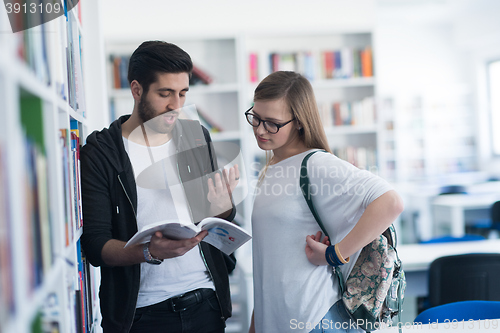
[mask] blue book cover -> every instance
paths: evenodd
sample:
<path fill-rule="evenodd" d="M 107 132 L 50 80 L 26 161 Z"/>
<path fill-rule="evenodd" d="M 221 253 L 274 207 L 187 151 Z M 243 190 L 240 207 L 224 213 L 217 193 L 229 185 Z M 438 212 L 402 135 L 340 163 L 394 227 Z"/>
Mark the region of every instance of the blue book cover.
<path fill-rule="evenodd" d="M 335 60 L 334 73 L 333 77 L 336 78 L 341 78 L 342 76 L 342 67 L 341 52 L 339 51 L 335 51 L 334 54 L 335 54 L 334 59 Z"/>

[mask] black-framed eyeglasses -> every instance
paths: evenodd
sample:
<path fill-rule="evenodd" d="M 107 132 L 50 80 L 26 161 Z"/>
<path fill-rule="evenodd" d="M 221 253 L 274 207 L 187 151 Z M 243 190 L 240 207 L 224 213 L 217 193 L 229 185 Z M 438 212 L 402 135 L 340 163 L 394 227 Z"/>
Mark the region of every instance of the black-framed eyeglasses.
<path fill-rule="evenodd" d="M 284 123 L 280 124 L 273 122 L 265 120 L 263 120 L 256 115 L 250 112 L 253 108 L 253 106 L 245 112 L 245 115 L 247 120 L 250 125 L 254 127 L 258 127 L 262 122 L 264 127 L 269 133 L 274 134 L 276 134 L 279 130 L 279 129 L 283 127 L 294 120 L 296 119 L 294 118 Z"/>

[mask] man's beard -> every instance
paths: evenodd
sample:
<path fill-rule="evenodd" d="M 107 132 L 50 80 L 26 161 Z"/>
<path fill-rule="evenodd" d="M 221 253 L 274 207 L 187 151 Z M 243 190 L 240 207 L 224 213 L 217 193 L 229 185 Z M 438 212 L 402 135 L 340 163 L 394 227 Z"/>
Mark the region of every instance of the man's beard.
<path fill-rule="evenodd" d="M 138 107 L 138 113 L 139 117 L 144 124 L 144 125 L 158 133 L 166 134 L 170 133 L 175 125 L 175 121 L 173 124 L 166 124 L 162 117 L 167 111 L 159 113 L 153 109 L 150 103 L 146 100 L 145 95 L 142 95 Z"/>

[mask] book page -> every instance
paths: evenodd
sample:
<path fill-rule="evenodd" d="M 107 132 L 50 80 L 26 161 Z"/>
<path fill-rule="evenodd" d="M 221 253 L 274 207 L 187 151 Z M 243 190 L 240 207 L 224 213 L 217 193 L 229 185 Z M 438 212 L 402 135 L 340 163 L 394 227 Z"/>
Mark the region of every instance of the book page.
<path fill-rule="evenodd" d="M 146 226 L 139 231 L 126 243 L 125 247 L 137 244 L 149 242 L 154 232 L 161 231 L 165 237 L 176 240 L 181 239 L 187 239 L 195 236 L 203 230 L 207 230 L 208 234 L 202 241 L 208 243 L 229 255 L 246 242 L 251 239 L 250 234 L 242 228 L 231 222 L 215 217 L 210 217 L 202 220 L 198 225 L 181 223 L 176 220 L 161 221 L 156 223 L 150 224 Z"/>
<path fill-rule="evenodd" d="M 202 220 L 198 226 L 203 230 L 207 230 L 209 233 L 202 241 L 209 243 L 223 252 L 229 255 L 246 242 L 251 239 L 251 236 L 242 228 L 231 222 L 218 218 L 207 218 Z"/>
<path fill-rule="evenodd" d="M 172 239 L 187 239 L 193 237 L 201 231 L 196 225 L 192 224 L 186 224 L 180 223 L 176 220 L 170 220 L 168 221 L 161 221 L 156 223 L 150 224 L 144 227 L 139 231 L 129 240 L 125 246 L 126 247 L 136 244 L 145 243 L 149 241 L 154 233 L 158 231 L 161 231 L 165 237 Z"/>

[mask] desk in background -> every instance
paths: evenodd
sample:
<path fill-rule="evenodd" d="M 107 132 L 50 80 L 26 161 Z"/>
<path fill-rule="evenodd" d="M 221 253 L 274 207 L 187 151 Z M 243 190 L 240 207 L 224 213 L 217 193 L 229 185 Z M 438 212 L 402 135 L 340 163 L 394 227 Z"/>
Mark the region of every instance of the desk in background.
<path fill-rule="evenodd" d="M 415 244 L 401 245 L 397 247 L 398 254 L 403 264 L 403 269 L 406 275 L 407 285 L 405 295 L 410 296 L 426 296 L 428 291 L 428 270 L 432 262 L 439 257 L 462 254 L 473 253 L 500 253 L 500 239 L 489 240 L 462 242 L 423 244 Z"/>
<path fill-rule="evenodd" d="M 432 203 L 434 209 L 444 208 L 448 208 L 451 213 L 445 222 L 450 223 L 451 235 L 455 237 L 461 237 L 465 235 L 465 228 L 466 224 L 465 217 L 465 210 L 490 209 L 493 203 L 500 200 L 500 193 L 490 193 L 488 194 L 454 194 L 442 195 L 435 198 Z M 440 226 L 444 221 L 441 219 L 436 219 L 435 223 Z"/>
<path fill-rule="evenodd" d="M 439 195 L 441 187 L 436 184 L 432 185 L 425 185 L 416 183 L 402 184 L 395 184 L 396 190 L 403 196 L 405 203 L 405 211 L 403 214 L 406 220 L 411 222 L 409 226 L 410 239 L 413 238 L 417 240 L 428 240 L 441 235 L 436 234 L 435 229 L 436 224 L 444 225 L 448 225 L 452 235 L 459 237 L 465 235 L 465 212 L 474 209 L 488 209 L 495 201 L 500 200 L 500 181 L 491 181 L 471 184 L 466 187 L 467 194 L 457 194 Z M 441 210 L 442 215 L 437 222 L 436 217 L 435 210 Z"/>

